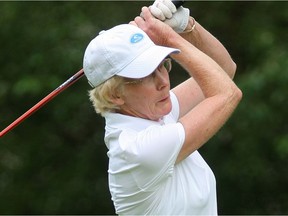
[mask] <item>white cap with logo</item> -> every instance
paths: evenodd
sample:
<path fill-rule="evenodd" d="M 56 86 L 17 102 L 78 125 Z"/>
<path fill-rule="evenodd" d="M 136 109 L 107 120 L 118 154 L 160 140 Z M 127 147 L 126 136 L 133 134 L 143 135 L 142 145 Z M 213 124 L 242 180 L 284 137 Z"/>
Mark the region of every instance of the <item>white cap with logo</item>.
<path fill-rule="evenodd" d="M 106 31 L 101 31 L 98 36 L 93 39 L 88 45 L 85 51 L 83 62 L 83 69 L 89 83 L 93 88 L 101 84 L 115 75 L 130 78 L 142 78 L 147 76 L 153 72 L 165 57 L 172 53 L 181 52 L 177 49 L 155 45 L 145 32 L 139 28 L 130 24 L 123 24 L 114 27 Z"/>

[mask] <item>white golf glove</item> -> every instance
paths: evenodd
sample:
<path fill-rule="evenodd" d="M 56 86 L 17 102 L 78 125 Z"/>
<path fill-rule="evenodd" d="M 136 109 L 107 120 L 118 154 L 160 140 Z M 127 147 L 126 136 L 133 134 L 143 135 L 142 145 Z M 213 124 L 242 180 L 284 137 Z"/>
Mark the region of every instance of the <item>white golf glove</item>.
<path fill-rule="evenodd" d="M 189 9 L 185 8 L 181 6 L 177 9 L 171 0 L 155 0 L 155 2 L 149 8 L 152 15 L 158 19 L 163 21 L 171 27 L 178 33 L 180 33 L 184 31 L 188 25 L 190 13 Z"/>

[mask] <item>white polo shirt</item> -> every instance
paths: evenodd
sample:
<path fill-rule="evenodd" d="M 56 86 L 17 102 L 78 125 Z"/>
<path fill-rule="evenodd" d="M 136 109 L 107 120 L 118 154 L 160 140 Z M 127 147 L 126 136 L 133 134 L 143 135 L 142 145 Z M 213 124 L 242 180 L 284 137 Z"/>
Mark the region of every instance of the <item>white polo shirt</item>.
<path fill-rule="evenodd" d="M 191 155 L 179 163 L 175 165 L 178 154 L 184 142 L 185 136 L 185 132 L 181 123 L 177 123 L 179 114 L 179 105 L 176 97 L 171 91 L 172 111 L 159 122 L 124 115 L 115 113 L 109 113 L 105 114 L 106 124 L 105 142 L 108 148 L 109 166 L 108 172 L 109 176 L 109 187 L 112 198 L 117 214 L 126 215 L 217 215 L 216 186 L 215 178 L 213 172 L 201 156 L 198 151 L 193 152 Z"/>

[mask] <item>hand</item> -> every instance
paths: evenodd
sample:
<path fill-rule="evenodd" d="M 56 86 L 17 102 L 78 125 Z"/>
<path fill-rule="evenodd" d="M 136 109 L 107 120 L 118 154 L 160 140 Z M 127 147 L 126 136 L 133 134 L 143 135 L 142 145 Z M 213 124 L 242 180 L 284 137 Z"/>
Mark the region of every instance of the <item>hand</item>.
<path fill-rule="evenodd" d="M 171 27 L 178 33 L 179 33 L 183 32 L 186 28 L 188 24 L 189 20 L 189 16 L 190 12 L 189 9 L 182 7 L 182 6 L 178 8 L 178 11 L 175 6 L 172 2 L 171 0 L 155 0 L 155 2 L 149 8 L 152 15 L 158 19 L 163 21 Z"/>
<path fill-rule="evenodd" d="M 158 45 L 167 46 L 167 43 L 172 36 L 173 34 L 178 35 L 170 26 L 165 24 L 161 21 L 153 16 L 150 11 L 147 7 L 143 7 L 141 12 L 141 16 L 137 16 L 134 20 L 129 23 L 140 28 L 144 31 L 146 32 L 146 33 L 154 43 Z"/>

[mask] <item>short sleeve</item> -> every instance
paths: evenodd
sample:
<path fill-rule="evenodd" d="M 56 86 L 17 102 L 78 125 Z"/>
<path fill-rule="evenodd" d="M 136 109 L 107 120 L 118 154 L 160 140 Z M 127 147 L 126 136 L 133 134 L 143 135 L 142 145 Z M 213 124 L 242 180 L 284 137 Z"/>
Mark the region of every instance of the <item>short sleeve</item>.
<path fill-rule="evenodd" d="M 131 166 L 131 173 L 138 185 L 142 189 L 147 189 L 152 188 L 161 181 L 165 180 L 173 171 L 174 165 L 185 138 L 185 134 L 183 126 L 179 123 L 174 123 L 161 126 L 157 125 L 151 126 L 141 132 L 129 131 L 123 131 L 118 139 L 124 155 L 125 159 Z"/>
<path fill-rule="evenodd" d="M 170 96 L 172 105 L 172 109 L 170 114 L 176 122 L 178 121 L 180 113 L 180 109 L 178 100 L 174 92 L 172 91 L 170 91 Z"/>

